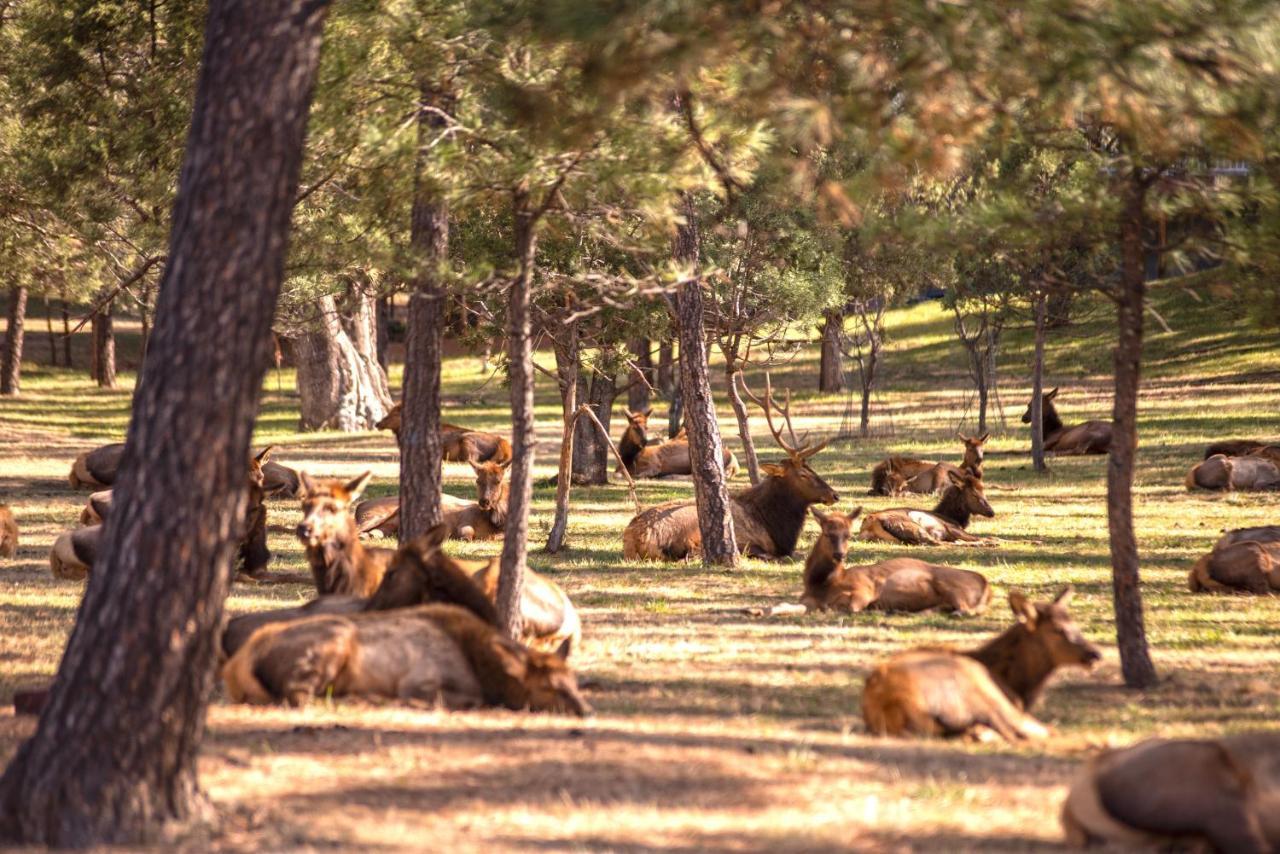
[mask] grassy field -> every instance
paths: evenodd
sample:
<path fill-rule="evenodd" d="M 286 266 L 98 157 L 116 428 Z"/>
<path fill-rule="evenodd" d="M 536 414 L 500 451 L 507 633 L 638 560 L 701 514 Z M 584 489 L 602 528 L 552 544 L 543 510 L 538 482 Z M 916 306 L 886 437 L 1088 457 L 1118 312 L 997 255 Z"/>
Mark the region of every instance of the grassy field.
<path fill-rule="evenodd" d="M 183 841 L 188 850 L 349 849 L 701 851 L 902 850 L 1036 850 L 1058 847 L 1057 808 L 1074 768 L 1095 748 L 1150 736 L 1211 734 L 1272 725 L 1280 708 L 1280 599 L 1190 596 L 1185 590 L 1186 571 L 1223 528 L 1276 522 L 1277 496 L 1189 494 L 1181 482 L 1208 440 L 1278 435 L 1280 362 L 1274 334 L 1251 329 L 1200 293 L 1158 288 L 1152 301 L 1174 331 L 1151 330 L 1140 416 L 1141 448 L 1135 492 L 1148 629 L 1162 682 L 1146 694 L 1122 689 L 1114 646 L 1104 501 L 1105 458 L 1056 459 L 1044 478 L 1029 470 L 1027 430 L 1017 422 L 1029 396 L 1029 340 L 1025 330 L 1010 332 L 1000 358 L 1005 422 L 997 415 L 986 475 L 997 516 L 973 528 L 1006 541 L 1000 549 L 923 548 L 910 553 L 985 572 L 997 587 L 997 606 L 980 618 L 873 614 L 752 619 L 738 609 L 797 598 L 801 564 L 748 561 L 736 572 L 711 572 L 694 565 L 641 565 L 621 560 L 620 537 L 632 510 L 622 485 L 575 491 L 568 552 L 553 558 L 537 552 L 550 524 L 552 491 L 541 487 L 535 496 L 532 565 L 562 583 L 584 615 L 584 644 L 575 662 L 599 714 L 585 721 L 502 712 L 447 714 L 343 702 L 294 711 L 229 706 L 219 697 L 211 710 L 201 774 L 223 818 L 216 828 Z M 1068 582 L 1076 586 L 1073 609 L 1088 636 L 1106 648 L 1104 663 L 1092 672 L 1067 671 L 1056 679 L 1037 715 L 1055 731 L 1049 742 L 1022 748 L 882 740 L 866 736 L 858 711 L 862 679 L 873 662 L 919 643 L 975 645 L 1011 621 L 1003 593 L 1016 587 L 1046 599 Z M 51 578 L 46 555 L 53 536 L 74 523 L 85 495 L 68 489 L 65 474 L 76 452 L 123 435 L 130 392 L 92 390 L 82 373 L 31 365 L 20 398 L 0 402 L 0 500 L 13 506 L 24 535 L 19 555 L 0 567 L 0 703 L 17 687 L 47 680 L 55 668 L 83 587 Z M 902 500 L 865 497 L 870 467 L 889 450 L 958 460 L 957 425 L 969 431 L 965 366 L 946 315 L 933 303 L 891 312 L 884 390 L 876 399 L 873 439 L 833 444 L 813 465 L 842 494 L 841 506 L 886 507 Z M 268 375 L 257 442 L 278 444 L 277 459 L 324 476 L 375 473 L 371 495 L 394 492 L 398 457 L 391 435 L 298 434 L 291 375 Z M 1050 341 L 1048 382 L 1062 387 L 1058 405 L 1066 421 L 1109 417 L 1109 314 L 1101 308 Z M 449 420 L 504 430 L 506 389 L 480 372 L 478 358 L 455 358 L 444 369 Z M 842 396 L 816 396 L 816 348 L 810 347 L 773 377 L 796 391 L 797 428 L 834 433 L 849 402 Z M 537 475 L 551 475 L 558 446 L 558 402 L 549 381 L 539 378 Z M 301 571 L 301 546 L 286 532 L 299 517 L 295 502 L 271 504 L 273 570 Z M 227 607 L 234 613 L 302 601 L 311 595 L 302 586 L 236 587 Z M 0 711 L 0 755 L 7 758 L 33 723 Z M 687 481 L 641 483 L 644 503 L 690 494 Z M 445 464 L 451 493 L 470 494 L 469 468 Z M 869 562 L 904 550 L 856 543 L 850 559 Z M 490 555 L 499 544 L 457 545 L 458 555 Z M 756 417 L 757 441 L 771 459 L 764 419 Z M 811 522 L 800 544 L 806 550 L 817 526 Z M 726 406 L 721 426 L 734 430 Z"/>

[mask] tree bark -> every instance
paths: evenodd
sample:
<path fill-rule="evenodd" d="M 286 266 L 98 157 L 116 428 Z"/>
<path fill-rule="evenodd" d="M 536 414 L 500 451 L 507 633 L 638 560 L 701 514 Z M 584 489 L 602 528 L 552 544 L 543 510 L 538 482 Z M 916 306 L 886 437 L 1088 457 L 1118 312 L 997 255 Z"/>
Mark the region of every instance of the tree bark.
<path fill-rule="evenodd" d="M 684 393 L 682 384 L 677 384 L 674 388 L 670 398 L 670 404 L 668 412 L 668 438 L 672 439 L 676 437 L 683 425 L 684 419 Z M 677 360 L 678 367 L 683 360 Z"/>
<path fill-rule="evenodd" d="M 7 324 L 3 355 L 0 359 L 0 395 L 13 396 L 19 394 L 24 338 L 24 326 L 26 315 L 28 296 L 28 289 L 23 286 L 10 287 Z"/>
<path fill-rule="evenodd" d="M 69 368 L 73 367 L 71 338 L 70 311 L 67 301 L 64 299 L 60 301 L 60 310 L 63 328 L 62 340 L 64 353 L 64 365 Z"/>
<path fill-rule="evenodd" d="M 557 368 L 557 377 L 562 404 L 562 445 L 560 450 L 554 518 L 546 547 L 547 553 L 558 553 L 563 547 L 568 522 L 570 487 L 572 483 L 576 425 L 585 420 L 576 418 L 580 367 L 580 343 L 578 323 L 574 321 L 562 328 L 554 339 Z"/>
<path fill-rule="evenodd" d="M 840 335 L 843 327 L 844 315 L 841 310 L 833 310 L 824 313 L 824 322 L 822 327 L 820 365 L 818 391 L 828 393 L 843 392 L 845 386 Z"/>
<path fill-rule="evenodd" d="M 677 320 L 680 347 L 681 385 L 685 405 L 695 497 L 702 540 L 703 565 L 733 567 L 737 564 L 737 551 L 726 483 L 721 438 L 709 378 L 706 337 L 703 318 L 703 297 L 700 278 L 697 273 L 700 256 L 700 242 L 696 212 L 690 199 L 684 199 L 684 221 L 678 226 L 674 250 L 675 259 L 684 266 L 687 279 L 678 287 Z"/>
<path fill-rule="evenodd" d="M 628 408 L 632 411 L 642 411 L 648 408 L 651 402 L 651 388 L 656 380 L 651 352 L 651 342 L 647 339 L 641 338 L 630 341 L 629 348 L 633 362 L 640 372 L 643 379 L 632 377 L 633 381 L 628 390 Z"/>
<path fill-rule="evenodd" d="M 294 340 L 297 369 L 296 378 L 301 410 L 300 430 L 330 429 L 347 432 L 370 430 L 385 416 L 392 404 L 385 378 L 372 352 L 361 352 L 343 327 L 334 297 L 327 295 L 317 299 L 318 314 L 312 327 Z"/>
<path fill-rule="evenodd" d="M 573 483 L 580 485 L 603 485 L 609 483 L 610 449 L 597 428 L 586 419 L 579 419 L 575 434 L 573 454 Z M 587 403 L 606 430 L 610 428 L 612 407 L 617 397 L 617 379 L 596 369 L 592 374 L 589 384 L 582 384 L 589 389 Z"/>
<path fill-rule="evenodd" d="M 528 518 L 532 494 L 532 467 L 536 447 L 530 304 L 536 249 L 536 218 L 530 210 L 528 197 L 521 191 L 513 202 L 516 259 L 518 266 L 509 294 L 507 323 L 509 370 L 511 392 L 513 457 L 510 466 L 510 485 L 508 511 L 500 560 L 497 605 L 500 626 L 511 638 L 519 637 L 521 629 L 521 602 L 527 558 Z"/>
<path fill-rule="evenodd" d="M 737 379 L 740 375 L 740 371 L 735 365 L 732 370 L 726 370 L 726 381 L 727 391 L 735 416 L 738 426 L 740 439 L 743 445 L 743 452 L 750 482 L 754 485 L 760 482 L 759 462 L 751 432 L 749 413 L 737 387 Z"/>
<path fill-rule="evenodd" d="M 46 296 L 43 299 L 46 322 L 46 327 L 47 337 L 50 354 L 50 366 L 58 367 L 59 362 L 57 344 L 57 338 L 53 328 L 53 313 L 51 300 Z"/>
<path fill-rule="evenodd" d="M 429 143 L 444 120 L 428 106 L 441 106 L 442 97 L 429 85 L 420 85 L 421 108 L 417 117 L 417 153 L 410 237 L 416 265 L 407 321 L 404 378 L 402 401 L 400 504 L 402 542 L 424 534 L 441 521 L 442 457 L 440 390 L 447 291 L 441 279 L 441 267 L 448 259 L 449 211 L 443 191 L 431 180 L 428 172 Z"/>
<path fill-rule="evenodd" d="M 377 360 L 385 373 L 389 370 L 390 325 L 392 309 L 391 297 L 383 297 L 378 300 L 377 305 L 376 336 Z"/>
<path fill-rule="evenodd" d="M 307 109 L 319 51 L 324 3 L 313 0 L 212 0 L 208 13 L 202 66 L 174 212 L 169 256 L 159 297 L 152 349 L 134 399 L 115 502 L 70 640 L 35 735 L 20 748 L 0 782 L 0 835 L 14 843 L 55 846 L 139 845 L 156 841 L 165 825 L 204 813 L 196 766 L 218 647 L 217 638 L 246 501 L 246 461 L 270 344 L 270 325 L 283 275 L 290 215 L 297 190 Z"/>
<path fill-rule="evenodd" d="M 93 378 L 101 388 L 114 389 L 117 385 L 116 374 L 115 343 L 112 302 L 108 302 L 91 320 L 92 345 L 91 367 Z"/>
<path fill-rule="evenodd" d="M 1145 297 L 1144 236 L 1146 228 L 1145 200 L 1148 184 L 1144 175 L 1129 175 L 1125 182 L 1124 201 L 1120 231 L 1122 263 L 1118 313 L 1118 341 L 1114 356 L 1115 390 L 1112 437 L 1107 470 L 1108 517 L 1113 574 L 1113 588 L 1117 639 L 1125 685 L 1131 688 L 1145 688 L 1156 684 L 1156 672 L 1150 657 L 1146 638 L 1139 575 L 1139 558 L 1132 509 L 1132 490 L 1137 444 L 1136 418 L 1140 379 Z"/>
<path fill-rule="evenodd" d="M 659 346 L 659 357 L 656 369 L 656 386 L 659 393 L 670 403 L 676 388 L 674 350 L 673 341 L 664 339 Z"/>
<path fill-rule="evenodd" d="M 1047 295 L 1042 290 L 1036 294 L 1034 308 L 1035 332 L 1033 370 L 1033 384 L 1030 408 L 1031 416 L 1031 451 L 1034 470 L 1040 473 L 1048 471 L 1045 460 L 1043 426 L 1043 404 L 1042 400 L 1043 388 L 1044 351 L 1047 320 Z"/>

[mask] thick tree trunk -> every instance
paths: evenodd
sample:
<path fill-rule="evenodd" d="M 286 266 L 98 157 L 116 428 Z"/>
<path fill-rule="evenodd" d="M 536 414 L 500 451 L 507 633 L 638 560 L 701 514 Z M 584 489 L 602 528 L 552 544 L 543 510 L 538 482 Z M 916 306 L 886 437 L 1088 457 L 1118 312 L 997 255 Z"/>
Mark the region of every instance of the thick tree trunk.
<path fill-rule="evenodd" d="M 330 429 L 347 432 L 370 430 L 385 416 L 392 404 L 385 378 L 372 352 L 361 352 L 343 328 L 334 297 L 326 295 L 317 300 L 318 313 L 313 326 L 294 340 L 301 415 L 300 430 Z"/>
<path fill-rule="evenodd" d="M 115 389 L 117 384 L 116 375 L 115 343 L 112 302 L 108 302 L 91 320 L 92 343 L 91 366 L 92 377 L 100 388 Z"/>
<path fill-rule="evenodd" d="M 377 360 L 385 373 L 389 370 L 390 325 L 392 310 L 392 302 L 390 296 L 378 299 L 377 306 L 376 334 Z"/>
<path fill-rule="evenodd" d="M 588 420 L 576 418 L 580 367 L 580 346 L 578 325 L 576 320 L 557 332 L 555 350 L 557 369 L 557 377 L 562 404 L 562 445 L 560 450 L 554 518 L 546 547 L 548 553 L 557 553 L 562 549 L 567 530 L 570 490 L 573 474 L 576 424 Z"/>
<path fill-rule="evenodd" d="M 632 383 L 628 391 L 628 408 L 632 411 L 642 411 L 648 408 L 651 402 L 651 387 L 656 382 L 651 352 L 651 344 L 649 340 L 641 338 L 630 341 L 629 348 L 633 362 L 642 375 L 642 379 L 632 376 Z"/>
<path fill-rule="evenodd" d="M 845 388 L 844 373 L 842 359 L 841 335 L 845 315 L 839 309 L 825 312 L 821 338 L 821 347 L 818 389 L 820 392 L 831 393 L 842 392 Z"/>
<path fill-rule="evenodd" d="M 1137 444 L 1136 422 L 1143 334 L 1145 287 L 1145 200 L 1147 185 L 1141 176 L 1130 176 L 1126 182 L 1121 237 L 1122 267 L 1118 311 L 1118 341 L 1114 357 L 1115 389 L 1112 438 L 1107 470 L 1108 517 L 1113 574 L 1113 588 L 1117 638 L 1125 684 L 1132 688 L 1145 688 L 1156 684 L 1156 672 L 1150 657 L 1146 638 L 1139 575 L 1139 556 L 1133 519 L 1132 490 Z"/>
<path fill-rule="evenodd" d="M 24 328 L 28 297 L 28 288 L 21 286 L 10 287 L 7 324 L 3 355 L 0 359 L 0 395 L 10 396 L 17 395 L 20 390 L 20 379 L 24 339 Z"/>
<path fill-rule="evenodd" d="M 372 381 L 379 387 L 379 396 L 390 402 L 391 396 L 385 369 L 380 359 L 378 345 L 378 299 L 372 290 L 372 284 L 367 281 L 350 282 L 346 302 L 347 312 L 339 314 L 343 327 L 363 362 L 369 366 L 368 371 Z"/>
<path fill-rule="evenodd" d="M 1043 405 L 1042 401 L 1043 383 L 1044 351 L 1047 315 L 1047 295 L 1042 291 L 1037 293 L 1034 306 L 1035 328 L 1033 371 L 1033 384 L 1030 408 L 1032 441 L 1031 450 L 1034 470 L 1041 473 L 1046 472 L 1043 427 Z"/>
<path fill-rule="evenodd" d="M 518 637 L 521 630 L 521 602 L 527 558 L 528 518 L 532 494 L 532 467 L 536 447 L 530 304 L 536 249 L 535 220 L 529 210 L 527 197 L 519 193 L 514 204 L 515 245 L 518 268 L 509 293 L 507 325 L 509 369 L 511 391 L 513 459 L 510 465 L 510 486 L 508 510 L 501 556 L 496 604 L 501 628 L 511 637 Z"/>
<path fill-rule="evenodd" d="M 750 420 L 748 411 L 737 387 L 737 378 L 740 374 L 736 367 L 731 371 L 726 371 L 726 380 L 727 392 L 734 412 L 743 446 L 743 453 L 750 481 L 754 485 L 760 482 L 759 462 L 751 432 Z"/>
<path fill-rule="evenodd" d="M 0 832 L 9 842 L 55 846 L 139 845 L 156 840 L 164 826 L 204 812 L 195 769 L 217 653 L 217 638 L 246 500 L 246 465 L 287 246 L 289 219 L 297 189 L 307 108 L 319 50 L 324 2 L 215 0 L 210 3 L 202 67 L 174 213 L 169 258 L 160 292 L 152 348 L 135 396 L 114 506 L 56 681 L 33 737 L 21 747 L 0 782 Z"/>
<path fill-rule="evenodd" d="M 446 304 L 446 292 L 439 273 L 448 256 L 449 212 L 443 191 L 430 180 L 428 166 L 428 145 L 442 119 L 427 106 L 439 106 L 440 97 L 430 85 L 422 85 L 420 94 L 422 105 L 417 118 L 417 155 L 410 237 L 415 263 L 413 286 L 409 302 L 402 401 L 400 500 L 400 539 L 405 542 L 424 533 L 441 522 L 442 456 L 440 389 Z"/>
<path fill-rule="evenodd" d="M 610 460 L 610 451 L 608 445 L 595 426 L 589 419 L 579 419 L 575 434 L 573 454 L 573 483 L 580 485 L 603 485 L 608 483 Z M 611 413 L 617 394 L 616 378 L 596 370 L 592 375 L 589 385 L 581 384 L 578 389 L 588 387 L 587 404 L 607 431 L 611 425 Z"/>
<path fill-rule="evenodd" d="M 700 256 L 700 243 L 696 213 L 690 200 L 686 198 L 684 205 L 684 222 L 678 227 L 674 250 L 676 260 L 685 267 L 688 278 L 678 289 L 677 320 L 680 347 L 681 385 L 685 405 L 695 497 L 702 540 L 702 557 L 704 565 L 734 567 L 737 562 L 737 552 L 725 476 L 721 438 L 709 378 L 701 283 L 696 273 Z"/>

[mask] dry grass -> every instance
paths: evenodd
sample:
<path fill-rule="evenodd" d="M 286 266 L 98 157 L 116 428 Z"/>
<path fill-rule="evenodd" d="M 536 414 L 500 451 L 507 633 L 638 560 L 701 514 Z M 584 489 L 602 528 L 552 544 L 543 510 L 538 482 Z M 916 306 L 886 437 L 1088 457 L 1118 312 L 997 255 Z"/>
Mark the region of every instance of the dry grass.
<path fill-rule="evenodd" d="M 1280 364 L 1267 337 L 1233 325 L 1221 332 L 1211 312 L 1173 294 L 1160 307 L 1179 331 L 1153 337 L 1143 401 L 1141 470 L 1136 487 L 1148 626 L 1163 683 L 1144 694 L 1122 690 L 1113 647 L 1094 673 L 1069 672 L 1056 679 L 1039 714 L 1056 732 L 1047 744 L 1021 748 L 887 741 L 865 736 L 858 712 L 861 678 L 872 663 L 896 650 L 922 643 L 975 644 L 1008 623 L 1004 605 L 977 619 L 879 614 L 751 619 L 736 609 L 796 597 L 800 566 L 749 561 L 735 573 L 622 561 L 619 532 L 632 511 L 621 485 L 576 492 L 569 553 L 533 556 L 533 565 L 562 582 L 584 614 L 584 645 L 576 662 L 599 714 L 586 721 L 500 712 L 443 714 L 343 702 L 299 711 L 239 708 L 215 700 L 202 765 L 203 780 L 222 815 L 218 826 L 185 840 L 190 850 L 349 849 L 708 851 L 785 850 L 1031 850 L 1058 845 L 1057 808 L 1077 761 L 1098 745 L 1129 742 L 1144 735 L 1213 733 L 1270 725 L 1278 711 L 1280 601 L 1269 597 L 1194 597 L 1184 592 L 1186 571 L 1224 527 L 1275 522 L 1275 496 L 1188 494 L 1181 486 L 1185 471 L 1212 438 L 1274 434 Z M 0 488 L 18 516 L 25 540 L 17 559 L 0 568 L 0 699 L 53 673 L 82 589 L 50 577 L 45 556 L 54 534 L 73 523 L 84 497 L 67 488 L 64 475 L 75 452 L 120 435 L 127 419 L 128 392 L 89 392 L 79 375 L 39 368 L 28 372 L 24 397 L 0 404 Z M 974 530 L 1006 539 L 1000 550 L 922 549 L 922 556 L 984 571 L 1002 592 L 1017 587 L 1046 598 L 1068 581 L 1077 587 L 1074 609 L 1091 639 L 1112 642 L 1103 458 L 1057 460 L 1045 479 L 1030 473 L 1019 416 L 1025 399 L 1026 340 L 1012 335 L 1003 360 L 1009 428 L 997 429 L 986 471 L 998 517 L 977 522 Z M 870 466 L 889 448 L 955 459 L 960 444 L 950 438 L 965 403 L 963 363 L 936 305 L 894 312 L 887 391 L 878 403 L 876 428 L 897 434 L 833 446 L 817 458 L 816 466 L 849 503 L 876 508 L 898 502 L 864 497 Z M 377 495 L 393 490 L 397 455 L 389 435 L 296 434 L 295 403 L 271 376 L 258 438 L 281 446 L 278 458 L 317 473 L 347 475 L 373 469 Z M 1065 418 L 1106 417 L 1106 323 L 1096 319 L 1054 345 L 1050 379 L 1061 382 Z M 499 428 L 505 418 L 504 391 L 495 381 L 482 390 L 475 360 L 455 359 L 445 373 L 451 420 Z M 307 598 L 301 586 L 237 587 L 227 607 L 241 612 Z M 539 477 L 554 465 L 557 408 L 548 385 L 539 392 Z M 798 400 L 801 426 L 830 431 L 845 406 L 838 396 Z M 300 571 L 301 548 L 285 533 L 271 534 L 275 570 Z M 816 368 L 812 352 L 775 376 L 800 391 L 813 385 Z M 33 724 L 0 713 L 0 753 L 7 756 Z M 537 545 L 549 525 L 551 489 L 538 489 L 532 534 Z M 642 484 L 645 503 L 689 492 L 687 482 Z M 269 512 L 275 527 L 296 522 L 296 506 L 276 501 Z M 448 464 L 451 492 L 468 494 L 469 469 Z M 860 543 L 853 557 L 870 561 L 901 551 Z M 457 547 L 462 554 L 491 554 L 499 547 L 491 543 Z"/>

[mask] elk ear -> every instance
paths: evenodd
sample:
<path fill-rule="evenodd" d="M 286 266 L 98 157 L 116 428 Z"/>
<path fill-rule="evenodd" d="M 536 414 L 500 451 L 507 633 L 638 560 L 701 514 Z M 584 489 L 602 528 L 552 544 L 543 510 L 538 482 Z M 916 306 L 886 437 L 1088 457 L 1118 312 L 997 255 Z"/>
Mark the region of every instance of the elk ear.
<path fill-rule="evenodd" d="M 957 432 L 957 436 L 963 442 L 967 443 L 971 441 L 970 437 L 967 437 L 963 432 Z"/>
<path fill-rule="evenodd" d="M 643 413 L 645 418 L 651 417 L 653 411 L 653 407 L 648 407 Z"/>
<path fill-rule="evenodd" d="M 448 537 L 450 530 L 450 526 L 443 523 L 434 526 L 421 536 L 418 540 L 425 548 L 432 549 L 439 549 Z"/>
<path fill-rule="evenodd" d="M 1055 399 L 1059 392 L 1059 388 L 1057 386 L 1045 395 L 1045 399 L 1050 400 Z"/>
<path fill-rule="evenodd" d="M 482 467 L 473 459 L 469 459 L 468 462 L 471 467 L 476 474 L 480 473 Z"/>
<path fill-rule="evenodd" d="M 828 514 L 824 513 L 815 507 L 811 507 L 810 511 L 814 518 L 821 524 L 825 523 L 829 517 Z"/>
<path fill-rule="evenodd" d="M 988 440 L 990 436 L 990 432 L 988 432 L 979 437 L 976 439 L 976 443 L 980 445 L 985 444 Z"/>
<path fill-rule="evenodd" d="M 566 638 L 553 653 L 562 661 L 567 661 L 568 658 L 571 652 L 572 644 L 572 638 Z"/>
<path fill-rule="evenodd" d="M 359 499 L 372 476 L 372 471 L 367 471 L 345 484 L 343 488 L 349 495 L 349 500 L 353 502 Z"/>
<path fill-rule="evenodd" d="M 1012 611 L 1019 622 L 1034 630 L 1038 615 L 1034 604 L 1020 591 L 1014 590 L 1009 593 L 1009 601 Z"/>
<path fill-rule="evenodd" d="M 274 445 L 269 445 L 255 457 L 255 462 L 261 465 L 269 461 L 270 455 L 274 448 Z"/>
<path fill-rule="evenodd" d="M 495 635 L 490 642 L 490 651 L 496 663 L 503 673 L 514 680 L 521 681 L 527 676 L 528 668 L 527 663 L 517 650 L 512 641 L 502 635 Z"/>
<path fill-rule="evenodd" d="M 851 522 L 860 516 L 864 507 L 860 505 L 854 507 L 850 513 L 848 514 L 848 518 Z"/>
<path fill-rule="evenodd" d="M 786 470 L 782 464 L 772 463 L 766 463 L 760 466 L 762 472 L 767 475 L 773 477 L 781 477 L 785 476 Z"/>
<path fill-rule="evenodd" d="M 300 488 L 298 497 L 304 499 L 315 491 L 315 483 L 305 471 L 300 471 L 299 476 Z"/>
<path fill-rule="evenodd" d="M 962 488 L 965 486 L 965 476 L 953 470 L 947 470 L 946 474 L 950 482 L 957 487 Z"/>
<path fill-rule="evenodd" d="M 514 459 L 508 459 L 498 465 L 504 470 L 508 469 L 511 465 Z"/>
<path fill-rule="evenodd" d="M 1053 601 L 1053 604 L 1064 607 L 1068 605 L 1074 593 L 1074 587 L 1070 584 L 1066 584 Z"/>

